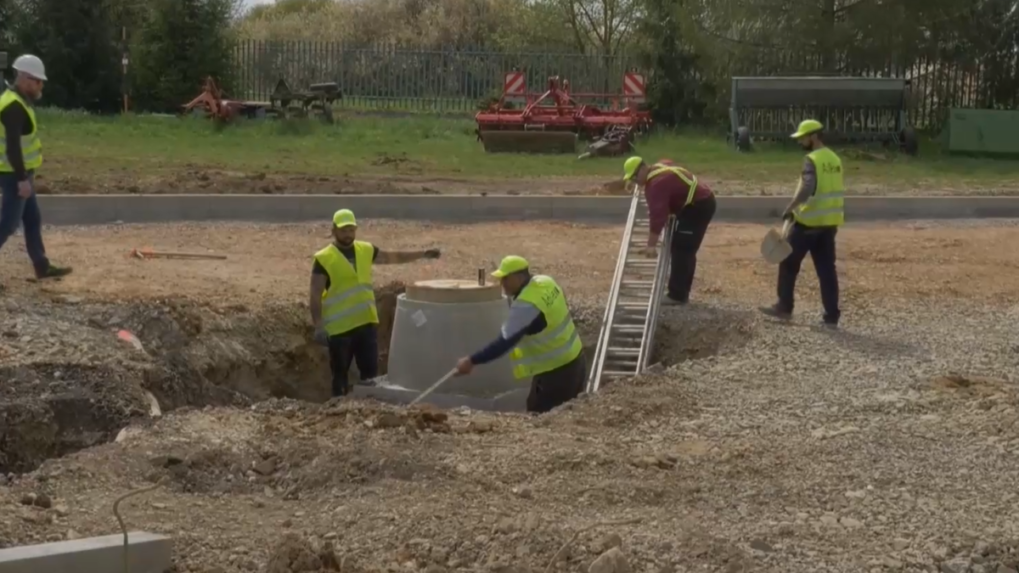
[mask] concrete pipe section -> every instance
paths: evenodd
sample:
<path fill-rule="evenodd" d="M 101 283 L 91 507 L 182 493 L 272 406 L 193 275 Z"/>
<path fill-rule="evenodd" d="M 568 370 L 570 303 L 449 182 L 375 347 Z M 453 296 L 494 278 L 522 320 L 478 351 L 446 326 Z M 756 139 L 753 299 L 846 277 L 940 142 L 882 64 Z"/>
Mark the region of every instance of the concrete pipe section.
<path fill-rule="evenodd" d="M 398 297 L 390 345 L 387 376 L 372 386 L 355 386 L 353 396 L 368 397 L 392 403 L 407 403 L 447 374 L 459 359 L 478 350 L 497 336 L 508 314 L 508 304 L 498 284 L 479 284 L 480 281 L 430 280 L 409 285 L 406 292 Z M 508 355 L 494 362 L 476 367 L 470 375 L 452 378 L 422 401 L 443 408 L 466 406 L 473 409 L 499 411 L 524 411 L 529 387 L 528 380 L 515 380 Z"/>

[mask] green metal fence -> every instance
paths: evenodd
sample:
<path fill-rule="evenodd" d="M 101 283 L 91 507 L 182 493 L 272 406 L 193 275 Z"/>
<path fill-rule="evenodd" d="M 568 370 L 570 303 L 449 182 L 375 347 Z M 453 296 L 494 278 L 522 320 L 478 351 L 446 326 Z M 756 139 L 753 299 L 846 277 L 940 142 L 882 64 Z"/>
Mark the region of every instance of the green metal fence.
<path fill-rule="evenodd" d="M 622 93 L 623 72 L 634 66 L 634 60 L 625 56 L 606 57 L 576 54 L 528 53 L 507 53 L 461 50 L 409 50 L 392 47 L 359 47 L 330 42 L 245 40 L 235 50 L 235 97 L 264 101 L 268 99 L 277 81 L 282 78 L 294 89 L 304 89 L 313 83 L 336 81 L 344 93 L 343 107 L 456 113 L 474 111 L 481 100 L 501 94 L 505 73 L 514 69 L 525 70 L 529 91 L 543 92 L 548 76 L 557 75 L 569 79 L 574 91 Z"/>
<path fill-rule="evenodd" d="M 622 93 L 623 73 L 637 65 L 636 57 L 553 53 L 499 52 L 451 49 L 429 50 L 357 46 L 334 42 L 244 40 L 235 49 L 235 90 L 230 97 L 267 101 L 277 81 L 283 77 L 293 89 L 304 89 L 313 83 L 336 81 L 345 94 L 340 106 L 355 109 L 462 113 L 474 111 L 482 100 L 500 95 L 505 73 L 517 69 L 525 71 L 529 92 L 543 92 L 548 76 L 557 75 L 569 79 L 574 92 Z M 1006 109 L 1019 104 L 1019 60 L 1014 57 L 1003 66 L 975 60 L 934 60 L 918 58 L 907 62 L 859 65 L 844 58 L 826 70 L 816 55 L 799 52 L 787 54 L 764 54 L 729 71 L 730 75 L 777 75 L 817 73 L 823 69 L 828 73 L 877 77 L 904 77 L 911 80 L 909 122 L 917 128 L 935 130 L 942 126 L 948 107 Z M 705 103 L 723 116 L 728 103 L 728 78 L 719 79 L 718 99 Z M 648 85 L 654 82 L 653 72 L 647 72 Z"/>

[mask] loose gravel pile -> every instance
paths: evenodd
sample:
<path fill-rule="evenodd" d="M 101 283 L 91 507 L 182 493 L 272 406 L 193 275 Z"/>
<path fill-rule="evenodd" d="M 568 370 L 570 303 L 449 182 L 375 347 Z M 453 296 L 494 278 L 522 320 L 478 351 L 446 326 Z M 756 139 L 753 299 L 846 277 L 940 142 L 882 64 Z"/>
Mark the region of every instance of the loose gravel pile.
<path fill-rule="evenodd" d="M 748 262 L 753 245 L 717 244 L 696 304 L 664 312 L 658 350 L 665 367 L 654 374 L 613 384 L 548 416 L 536 418 L 468 411 L 409 410 L 364 402 L 309 403 L 274 399 L 246 408 L 183 408 L 127 428 L 116 441 L 46 463 L 34 473 L 6 477 L 0 488 L 0 544 L 10 545 L 116 532 L 109 506 L 122 493 L 161 481 L 162 487 L 124 504 L 130 528 L 168 533 L 175 538 L 178 571 L 232 573 L 253 571 L 520 572 L 575 571 L 595 573 L 776 572 L 861 572 L 1015 573 L 1019 558 L 1019 335 L 1014 327 L 1019 307 L 999 282 L 1016 271 L 1001 260 L 1012 255 L 979 243 L 952 247 L 952 236 L 937 235 L 939 250 L 883 251 L 879 239 L 849 247 L 844 329 L 838 333 L 816 328 L 817 297 L 803 296 L 796 322 L 786 325 L 758 316 L 746 285 L 717 280 L 760 271 Z M 961 262 L 972 282 L 937 273 L 957 247 L 988 253 Z M 906 276 L 906 283 L 865 273 L 861 259 Z M 809 266 L 803 270 L 804 295 L 814 290 Z"/>

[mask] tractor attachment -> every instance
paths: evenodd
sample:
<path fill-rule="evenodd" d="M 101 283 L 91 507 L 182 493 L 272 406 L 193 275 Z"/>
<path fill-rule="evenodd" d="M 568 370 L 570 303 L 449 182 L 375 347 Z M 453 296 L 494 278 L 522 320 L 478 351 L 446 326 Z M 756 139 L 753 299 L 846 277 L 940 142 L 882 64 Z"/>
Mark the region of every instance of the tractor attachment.
<path fill-rule="evenodd" d="M 558 153 L 575 153 L 578 139 L 597 140 L 608 133 L 624 131 L 628 134 L 645 133 L 651 126 L 650 112 L 639 109 L 638 102 L 643 100 L 643 78 L 634 73 L 628 73 L 624 79 L 625 95 L 597 93 L 570 93 L 568 80 L 562 80 L 557 76 L 548 77 L 547 91 L 541 94 L 526 93 L 523 72 L 512 72 L 507 74 L 503 92 L 498 102 L 476 115 L 478 137 L 487 152 Z M 610 100 L 610 108 L 605 111 L 593 103 L 582 103 L 582 100 Z M 513 99 L 523 106 L 514 110 Z M 641 92 L 634 93 L 636 84 Z M 634 83 L 634 78 L 639 78 L 639 84 Z"/>
<path fill-rule="evenodd" d="M 267 104 L 263 102 L 238 101 L 225 99 L 225 95 L 210 75 L 205 80 L 202 93 L 187 104 L 183 106 L 183 112 L 205 116 L 221 122 L 227 122 L 239 116 L 243 116 L 252 119 L 265 117 Z"/>

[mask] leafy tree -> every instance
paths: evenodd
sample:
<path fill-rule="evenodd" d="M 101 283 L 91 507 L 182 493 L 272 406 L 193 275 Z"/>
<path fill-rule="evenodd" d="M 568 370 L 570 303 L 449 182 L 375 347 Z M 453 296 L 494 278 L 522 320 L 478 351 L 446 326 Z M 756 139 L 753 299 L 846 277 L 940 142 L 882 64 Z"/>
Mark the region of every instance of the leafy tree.
<path fill-rule="evenodd" d="M 120 107 L 120 84 L 119 55 L 114 39 L 115 25 L 111 22 L 110 3 L 103 0 L 26 0 L 18 5 L 23 9 L 15 32 L 21 51 L 33 53 L 42 58 L 46 66 L 48 79 L 43 103 L 64 108 L 80 108 L 100 112 L 114 111 Z"/>
<path fill-rule="evenodd" d="M 238 0 L 150 0 L 150 10 L 132 40 L 132 78 L 134 99 L 137 107 L 147 111 L 175 112 L 198 93 L 206 76 L 213 76 L 219 85 L 228 92 L 232 84 L 233 36 L 231 30 L 231 22 L 239 7 Z"/>

